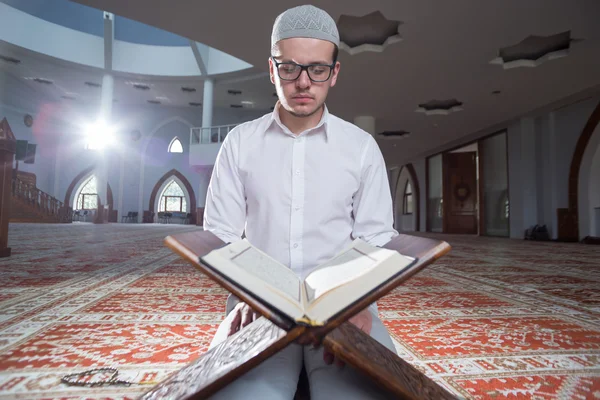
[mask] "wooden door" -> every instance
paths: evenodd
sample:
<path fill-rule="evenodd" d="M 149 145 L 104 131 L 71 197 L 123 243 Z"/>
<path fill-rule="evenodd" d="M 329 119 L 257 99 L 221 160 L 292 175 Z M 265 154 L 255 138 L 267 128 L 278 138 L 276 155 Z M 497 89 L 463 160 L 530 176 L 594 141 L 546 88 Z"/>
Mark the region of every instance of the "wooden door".
<path fill-rule="evenodd" d="M 478 229 L 477 202 L 478 200 L 476 152 L 460 152 L 458 153 L 445 153 L 443 156 L 443 197 L 444 207 L 443 224 L 445 233 L 464 234 L 478 234 Z"/>

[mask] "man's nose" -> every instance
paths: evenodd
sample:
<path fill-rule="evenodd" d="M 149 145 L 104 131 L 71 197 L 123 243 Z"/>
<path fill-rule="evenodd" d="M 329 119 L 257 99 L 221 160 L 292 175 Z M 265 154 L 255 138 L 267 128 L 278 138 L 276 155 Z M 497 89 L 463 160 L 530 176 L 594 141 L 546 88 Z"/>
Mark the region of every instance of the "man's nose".
<path fill-rule="evenodd" d="M 311 81 L 308 75 L 308 71 L 304 70 L 303 70 L 300 75 L 296 81 L 296 86 L 299 88 L 305 88 L 310 87 L 311 83 Z"/>

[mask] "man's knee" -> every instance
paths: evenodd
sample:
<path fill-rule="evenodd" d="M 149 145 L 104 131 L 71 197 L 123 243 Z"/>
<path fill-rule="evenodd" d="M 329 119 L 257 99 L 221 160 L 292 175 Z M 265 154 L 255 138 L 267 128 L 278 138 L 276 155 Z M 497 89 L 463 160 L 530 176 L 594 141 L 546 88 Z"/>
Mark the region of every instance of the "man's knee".
<path fill-rule="evenodd" d="M 293 398 L 297 388 L 298 380 L 303 363 L 302 360 L 302 348 L 298 345 L 292 344 L 277 353 L 223 388 L 213 395 L 209 400 L 218 400 L 225 399 L 229 400 L 242 399 L 264 399 L 268 400 L 291 399 Z"/>
<path fill-rule="evenodd" d="M 357 399 L 385 399 L 389 398 L 389 393 L 383 389 L 379 388 L 373 381 L 359 370 L 349 365 L 340 368 L 334 364 L 328 366 L 323 360 L 323 348 L 317 350 L 306 348 L 304 353 L 307 366 L 311 396 L 311 400 L 313 399 L 318 400 L 322 399 L 327 400 L 332 398 Z M 390 335 L 386 327 L 377 315 L 373 315 L 373 323 L 370 335 L 372 338 L 396 354 L 396 350 Z"/>
<path fill-rule="evenodd" d="M 397 352 L 390 333 L 384 323 L 379 318 L 374 316 L 373 321 L 373 325 L 371 331 L 370 336 L 378 342 L 383 345 L 395 354 L 397 354 Z"/>

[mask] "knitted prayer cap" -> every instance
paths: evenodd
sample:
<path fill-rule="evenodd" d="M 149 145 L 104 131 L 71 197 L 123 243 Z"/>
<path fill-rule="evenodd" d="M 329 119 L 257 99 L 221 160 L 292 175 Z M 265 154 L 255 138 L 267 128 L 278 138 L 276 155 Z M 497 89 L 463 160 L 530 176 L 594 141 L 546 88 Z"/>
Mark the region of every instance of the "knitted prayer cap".
<path fill-rule="evenodd" d="M 306 38 L 314 38 L 329 41 L 339 47 L 339 33 L 335 22 L 329 14 L 323 10 L 311 5 L 302 5 L 286 10 L 277 17 L 274 23 L 271 40 L 271 46 L 275 45 L 278 41 L 289 38 L 303 37 Z"/>

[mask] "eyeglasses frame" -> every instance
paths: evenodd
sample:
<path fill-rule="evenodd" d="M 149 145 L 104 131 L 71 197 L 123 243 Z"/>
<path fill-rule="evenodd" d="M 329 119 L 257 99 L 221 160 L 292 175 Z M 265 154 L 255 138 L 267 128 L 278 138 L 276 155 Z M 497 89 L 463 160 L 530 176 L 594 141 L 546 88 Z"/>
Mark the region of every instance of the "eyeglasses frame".
<path fill-rule="evenodd" d="M 334 60 L 332 64 L 300 64 L 293 62 L 278 62 L 273 55 L 271 59 L 275 65 L 279 78 L 285 81 L 296 81 L 301 76 L 303 71 L 306 71 L 309 78 L 312 82 L 322 83 L 328 81 L 331 77 L 336 64 L 337 60 Z M 293 79 L 286 79 L 281 77 L 278 67 L 283 64 L 291 64 L 300 67 L 301 69 L 297 77 Z M 323 80 L 314 80 L 311 76 L 308 70 L 309 67 L 316 67 L 314 66 L 328 67 L 330 68 L 328 77 Z"/>

